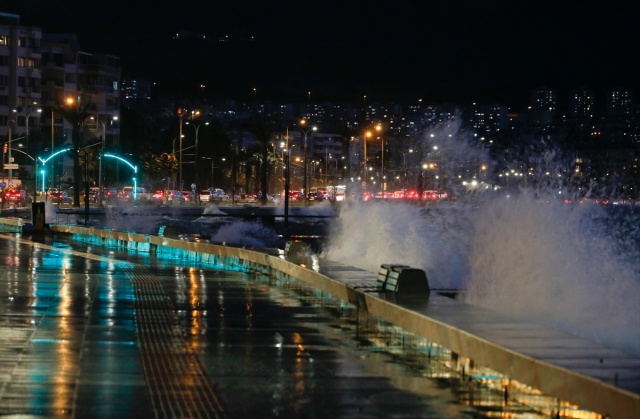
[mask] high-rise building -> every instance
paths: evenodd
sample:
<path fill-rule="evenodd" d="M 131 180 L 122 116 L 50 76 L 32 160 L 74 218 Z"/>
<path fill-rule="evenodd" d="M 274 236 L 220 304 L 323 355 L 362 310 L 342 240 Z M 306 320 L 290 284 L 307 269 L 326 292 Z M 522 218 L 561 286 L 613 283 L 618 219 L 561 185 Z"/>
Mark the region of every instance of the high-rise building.
<path fill-rule="evenodd" d="M 483 134 L 488 133 L 496 133 L 506 128 L 507 122 L 507 110 L 506 106 L 494 104 L 495 105 L 475 105 L 472 109 L 473 111 L 471 117 L 471 124 L 476 132 Z"/>
<path fill-rule="evenodd" d="M 38 111 L 41 96 L 40 47 L 42 32 L 40 28 L 19 25 L 19 15 L 0 13 L 0 137 L 3 143 L 9 142 L 7 149 L 7 157 L 3 154 L 3 163 L 14 163 L 13 158 L 16 157 L 15 163 L 19 163 L 28 158 L 21 153 L 11 157 L 11 148 L 20 148 L 29 155 L 29 145 L 27 141 L 29 137 L 29 129 L 38 126 L 40 115 Z M 0 176 L 10 179 L 12 172 L 7 173 L 8 168 Z M 26 162 L 30 167 L 31 162 Z M 14 143 L 20 139 L 20 143 Z"/>
<path fill-rule="evenodd" d="M 121 96 L 123 101 L 130 102 L 138 102 L 151 100 L 151 96 L 152 84 L 150 81 L 141 79 L 123 79 L 121 87 Z"/>
<path fill-rule="evenodd" d="M 547 128 L 551 127 L 556 116 L 556 112 L 558 107 L 557 100 L 557 95 L 554 90 L 546 88 L 540 88 L 532 92 L 532 95 L 530 109 L 530 119 L 529 123 L 538 127 Z"/>
<path fill-rule="evenodd" d="M 42 44 L 42 104 L 47 110 L 46 117 L 51 128 L 52 147 L 55 149 L 64 144 L 71 144 L 71 136 L 72 128 L 57 110 L 65 106 L 72 106 L 87 112 L 90 116 L 83 121 L 83 143 L 89 138 L 104 139 L 106 148 L 117 148 L 119 144 L 119 131 L 118 124 L 114 122 L 118 118 L 120 111 L 120 90 L 121 66 L 119 57 L 106 54 L 94 54 L 80 51 L 78 37 L 72 34 L 44 34 Z"/>
<path fill-rule="evenodd" d="M 579 120 L 592 118 L 594 115 L 595 97 L 593 92 L 585 88 L 579 88 L 581 89 L 576 89 L 571 92 L 569 98 L 569 115 L 573 118 Z"/>
<path fill-rule="evenodd" d="M 632 106 L 632 94 L 629 90 L 623 89 L 613 89 L 608 92 L 606 104 L 607 114 L 611 116 L 628 116 L 631 114 Z"/>

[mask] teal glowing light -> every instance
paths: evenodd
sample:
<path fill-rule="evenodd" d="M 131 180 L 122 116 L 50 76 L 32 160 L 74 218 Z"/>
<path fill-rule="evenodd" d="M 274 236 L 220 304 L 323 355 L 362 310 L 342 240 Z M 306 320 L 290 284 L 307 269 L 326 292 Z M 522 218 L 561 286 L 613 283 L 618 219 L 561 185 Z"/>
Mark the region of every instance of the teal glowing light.
<path fill-rule="evenodd" d="M 134 165 L 128 161 L 121 157 L 113 154 L 107 153 L 106 154 L 105 152 L 104 157 L 109 157 L 114 158 L 123 162 L 133 169 L 134 173 L 138 174 L 137 173 L 137 166 Z"/>
<path fill-rule="evenodd" d="M 51 159 L 56 156 L 62 153 L 64 153 L 72 149 L 70 148 L 65 148 L 53 153 L 48 157 L 45 159 L 41 158 L 43 157 L 38 157 L 38 161 L 39 159 L 41 161 L 43 166 Z M 42 183 L 43 193 L 45 192 L 45 185 L 44 170 L 41 171 L 43 179 Z M 45 198 L 46 200 L 46 196 L 45 194 Z"/>
<path fill-rule="evenodd" d="M 137 166 L 133 165 L 132 163 L 121 157 L 113 154 L 107 153 L 106 153 L 102 156 L 107 157 L 114 158 L 128 165 L 134 172 L 134 174 L 137 174 Z M 133 184 L 134 182 L 133 191 L 133 200 L 137 200 L 137 181 L 136 177 L 133 177 Z"/>
<path fill-rule="evenodd" d="M 41 170 L 42 180 L 42 190 L 43 196 L 45 193 L 45 170 Z"/>
<path fill-rule="evenodd" d="M 43 164 L 43 165 L 47 163 L 51 158 L 55 157 L 55 156 L 68 151 L 72 149 L 71 148 L 67 148 L 60 150 L 52 154 L 44 160 L 42 157 L 38 157 L 38 158 Z"/>

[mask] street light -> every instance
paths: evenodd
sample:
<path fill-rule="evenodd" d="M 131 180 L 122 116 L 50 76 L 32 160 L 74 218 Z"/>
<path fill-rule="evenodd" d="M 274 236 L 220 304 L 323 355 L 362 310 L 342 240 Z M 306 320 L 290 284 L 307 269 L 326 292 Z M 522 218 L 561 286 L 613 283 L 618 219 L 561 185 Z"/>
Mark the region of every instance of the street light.
<path fill-rule="evenodd" d="M 288 232 L 289 222 L 289 205 L 290 183 L 290 163 L 291 151 L 295 145 L 293 145 L 289 148 L 287 143 L 286 153 L 285 174 L 285 179 L 284 202 L 284 223 L 285 233 L 288 238 L 289 230 Z"/>
<path fill-rule="evenodd" d="M 178 109 L 179 121 L 179 137 L 180 141 L 179 142 L 179 180 L 178 189 L 183 190 L 182 185 L 183 180 L 182 179 L 182 148 L 183 135 L 182 131 L 183 119 L 184 112 L 183 109 Z"/>
<path fill-rule="evenodd" d="M 403 190 L 406 189 L 407 177 L 407 171 L 406 158 L 406 154 L 403 152 L 401 152 L 401 153 L 403 157 L 403 162 L 402 171 L 404 179 L 403 182 Z M 408 152 L 410 154 L 414 152 L 414 150 L 413 149 L 409 149 Z"/>
<path fill-rule="evenodd" d="M 204 124 L 194 125 L 196 124 L 191 124 L 188 122 L 184 123 L 187 125 L 191 125 L 195 130 L 195 178 L 196 190 L 199 185 L 198 172 L 198 134 L 199 130 L 202 125 L 209 125 L 209 122 L 205 122 Z M 194 203 L 197 199 L 197 193 L 194 199 Z"/>
<path fill-rule="evenodd" d="M 363 168 L 363 185 L 366 189 L 367 183 L 367 175 L 368 177 L 367 168 L 367 152 L 366 145 L 367 137 L 371 137 L 371 135 L 372 135 L 370 131 L 366 131 L 363 137 L 363 153 L 364 151 L 363 160 L 364 163 Z"/>
<path fill-rule="evenodd" d="M 386 191 L 386 185 L 384 173 L 384 140 L 382 136 L 380 134 L 381 144 L 381 183 L 383 191 Z M 382 132 L 382 127 L 379 123 L 375 128 L 378 132 Z"/>
<path fill-rule="evenodd" d="M 12 156 L 11 152 L 12 148 L 12 131 L 11 124 L 16 122 L 14 121 L 16 120 L 9 120 L 7 121 L 8 133 L 8 140 L 7 144 L 8 152 L 8 163 L 12 165 Z M 8 184 L 11 185 L 12 183 L 12 169 L 8 169 Z M 14 113 L 17 110 L 13 110 Z"/>
<path fill-rule="evenodd" d="M 308 175 L 307 170 L 308 172 L 307 163 L 307 136 L 310 131 L 317 131 L 317 127 L 313 126 L 305 130 L 303 129 L 299 130 L 304 134 L 303 152 L 304 162 L 304 172 L 303 177 L 304 175 L 303 184 L 304 196 L 306 197 L 308 190 Z M 300 122 L 300 126 L 305 126 L 307 121 L 303 118 Z M 306 203 L 306 198 L 305 201 Z"/>
<path fill-rule="evenodd" d="M 209 160 L 211 165 L 211 173 L 209 181 L 210 181 L 210 187 L 214 187 L 215 183 L 215 179 L 214 170 L 215 168 L 219 168 L 219 166 L 215 166 L 215 158 L 213 157 L 201 157 L 202 160 Z M 223 163 L 225 160 L 223 157 L 221 160 Z"/>
<path fill-rule="evenodd" d="M 25 133 L 26 141 L 26 150 L 28 154 L 29 152 L 29 127 L 30 129 L 29 120 L 30 116 L 34 113 L 42 113 L 42 109 L 38 108 L 37 110 L 30 112 L 26 115 L 26 129 Z M 37 189 L 37 163 L 34 158 L 34 200 L 36 195 Z"/>
<path fill-rule="evenodd" d="M 106 121 L 98 119 L 96 120 L 101 123 L 103 128 L 103 132 L 101 144 L 101 148 L 99 158 L 99 206 L 102 207 L 104 206 L 103 177 L 103 155 L 105 147 L 106 139 Z M 119 119 L 115 115 L 109 122 Z M 91 117 L 92 120 L 97 118 Z"/>
<path fill-rule="evenodd" d="M 26 129 L 25 133 L 26 139 L 26 145 L 27 153 L 29 150 L 29 127 L 30 127 L 29 123 L 29 119 L 32 114 L 37 113 L 42 113 L 42 109 L 38 108 L 37 110 L 31 112 L 26 115 L 26 125 L 25 129 Z"/>

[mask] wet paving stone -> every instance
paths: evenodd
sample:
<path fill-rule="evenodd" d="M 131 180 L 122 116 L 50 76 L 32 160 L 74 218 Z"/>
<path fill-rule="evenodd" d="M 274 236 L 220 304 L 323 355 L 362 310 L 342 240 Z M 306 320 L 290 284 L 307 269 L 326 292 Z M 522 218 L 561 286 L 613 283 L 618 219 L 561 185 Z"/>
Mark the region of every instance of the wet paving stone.
<path fill-rule="evenodd" d="M 19 256 L 20 262 L 10 265 L 0 275 L 0 416 L 92 418 L 202 417 L 267 418 L 298 417 L 313 418 L 490 417 L 499 412 L 514 418 L 543 416 L 516 404 L 505 405 L 500 392 L 479 390 L 442 362 L 429 367 L 427 357 L 395 343 L 403 337 L 360 325 L 353 310 L 301 286 L 290 284 L 282 286 L 266 278 L 243 273 L 216 271 L 193 262 L 92 248 L 91 257 L 64 253 L 72 246 L 79 252 L 87 251 L 87 245 L 68 243 L 38 247 L 0 239 L 0 259 Z"/>

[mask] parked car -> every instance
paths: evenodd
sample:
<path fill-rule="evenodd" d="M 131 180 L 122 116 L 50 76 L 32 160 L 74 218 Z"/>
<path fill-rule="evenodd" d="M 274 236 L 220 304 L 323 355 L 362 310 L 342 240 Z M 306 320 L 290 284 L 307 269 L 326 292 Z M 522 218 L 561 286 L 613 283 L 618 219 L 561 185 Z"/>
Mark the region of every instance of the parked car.
<path fill-rule="evenodd" d="M 185 202 L 185 198 L 182 192 L 177 190 L 165 190 L 164 193 L 168 202 Z"/>
<path fill-rule="evenodd" d="M 295 190 L 291 191 L 289 191 L 289 200 L 292 201 L 304 201 L 304 196 L 302 192 Z"/>
<path fill-rule="evenodd" d="M 211 191 L 208 189 L 207 189 L 200 191 L 199 196 L 200 203 L 201 202 L 209 202 L 211 198 Z"/>
<path fill-rule="evenodd" d="M 448 194 L 446 192 L 442 191 L 430 190 L 426 190 L 428 191 L 423 191 L 422 199 L 428 201 L 437 201 L 439 200 L 448 198 Z"/>
<path fill-rule="evenodd" d="M 214 201 L 228 201 L 229 197 L 227 193 L 222 189 L 218 188 L 211 188 L 211 199 Z"/>
<path fill-rule="evenodd" d="M 257 195 L 255 194 L 250 194 L 242 193 L 244 194 L 236 195 L 234 200 L 244 202 L 250 203 L 248 202 L 256 202 L 257 200 Z"/>
<path fill-rule="evenodd" d="M 97 187 L 91 187 L 89 191 L 89 201 L 95 203 L 99 202 L 99 190 L 101 190 Z M 85 194 L 83 190 L 82 198 L 82 202 L 84 202 L 85 198 Z"/>
<path fill-rule="evenodd" d="M 420 195 L 418 192 L 418 191 L 412 189 L 407 191 L 406 192 L 404 198 L 410 200 L 419 200 L 420 196 Z"/>
<path fill-rule="evenodd" d="M 130 200 L 134 199 L 134 187 L 130 186 L 125 186 L 117 195 L 118 199 L 123 200 Z M 147 199 L 151 199 L 151 194 L 147 192 L 147 190 L 143 187 L 137 187 L 135 191 L 135 199 L 142 200 Z"/>
<path fill-rule="evenodd" d="M 152 194 L 152 198 L 156 200 L 163 201 L 165 194 L 166 193 L 162 190 L 157 190 Z"/>
<path fill-rule="evenodd" d="M 375 199 L 393 199 L 395 198 L 395 194 L 394 193 L 389 191 L 384 191 L 386 192 L 380 191 L 382 192 L 377 192 L 375 196 Z"/>
<path fill-rule="evenodd" d="M 326 199 L 325 195 L 321 192 L 318 191 L 314 192 L 309 192 L 308 196 L 307 194 L 307 199 L 310 201 L 321 201 Z"/>
<path fill-rule="evenodd" d="M 3 203 L 12 204 L 16 206 L 23 206 L 29 201 L 29 197 L 25 190 L 18 189 L 14 188 L 9 188 L 4 191 L 4 198 Z"/>
<path fill-rule="evenodd" d="M 103 189 L 104 199 L 106 201 L 112 201 L 117 199 L 118 192 L 117 188 L 110 187 L 106 187 Z"/>
<path fill-rule="evenodd" d="M 74 200 L 68 193 L 68 192 L 60 190 L 56 188 L 49 188 L 47 191 L 47 199 L 51 201 L 52 203 L 57 204 L 70 203 Z"/>

